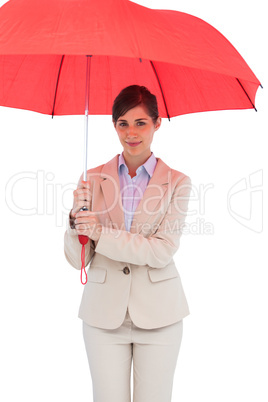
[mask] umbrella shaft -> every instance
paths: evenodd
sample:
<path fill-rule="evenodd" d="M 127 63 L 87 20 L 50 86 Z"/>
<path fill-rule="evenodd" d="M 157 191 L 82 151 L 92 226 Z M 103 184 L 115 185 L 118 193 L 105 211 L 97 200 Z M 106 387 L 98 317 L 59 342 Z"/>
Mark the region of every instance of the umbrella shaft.
<path fill-rule="evenodd" d="M 86 66 L 86 80 L 85 101 L 85 118 L 84 139 L 84 167 L 83 180 L 87 182 L 87 165 L 88 145 L 88 122 L 89 106 L 89 102 L 90 82 L 90 71 L 91 57 L 93 56 L 86 56 L 87 61 Z"/>
<path fill-rule="evenodd" d="M 88 145 L 88 111 L 86 111 L 85 116 L 85 120 L 84 137 L 84 167 L 83 180 L 86 181 L 87 181 L 87 163 Z"/>

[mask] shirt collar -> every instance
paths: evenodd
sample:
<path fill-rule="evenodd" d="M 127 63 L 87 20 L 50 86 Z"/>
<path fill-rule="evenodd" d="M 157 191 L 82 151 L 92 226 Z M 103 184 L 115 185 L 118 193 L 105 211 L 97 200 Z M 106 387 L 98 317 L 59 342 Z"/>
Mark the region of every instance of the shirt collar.
<path fill-rule="evenodd" d="M 153 174 L 157 163 L 157 160 L 154 154 L 152 153 L 151 155 L 143 165 L 142 165 L 150 177 L 152 177 Z M 128 168 L 126 164 L 123 156 L 123 152 L 119 155 L 118 162 L 118 171 L 120 174 L 121 166 L 125 166 L 125 167 L 128 173 Z"/>

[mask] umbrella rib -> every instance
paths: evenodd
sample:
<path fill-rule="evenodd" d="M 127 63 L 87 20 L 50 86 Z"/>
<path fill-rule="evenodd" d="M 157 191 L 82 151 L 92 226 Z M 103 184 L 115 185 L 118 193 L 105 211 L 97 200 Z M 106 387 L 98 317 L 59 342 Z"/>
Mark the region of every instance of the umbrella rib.
<path fill-rule="evenodd" d="M 61 72 L 64 59 L 65 56 L 63 55 L 61 59 L 60 65 L 59 68 L 57 80 L 56 85 L 54 97 L 54 99 L 52 113 L 52 119 L 54 115 L 54 113 L 56 100 L 58 88 L 60 76 Z"/>
<path fill-rule="evenodd" d="M 257 113 L 257 110 L 255 106 L 247 92 L 238 78 L 236 78 L 237 81 L 243 90 L 245 94 L 249 100 L 252 106 L 255 110 Z"/>
<path fill-rule="evenodd" d="M 167 105 L 163 91 L 161 83 L 155 67 L 152 61 L 150 61 L 152 67 L 158 82 L 161 92 L 164 104 L 166 111 L 167 116 L 169 121 L 170 121 L 170 116 L 168 110 Z"/>

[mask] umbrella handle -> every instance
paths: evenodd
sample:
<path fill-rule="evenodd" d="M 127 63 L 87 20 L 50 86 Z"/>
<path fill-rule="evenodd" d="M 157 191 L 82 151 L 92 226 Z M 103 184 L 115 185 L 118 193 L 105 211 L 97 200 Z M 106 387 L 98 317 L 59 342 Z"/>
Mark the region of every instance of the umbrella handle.
<path fill-rule="evenodd" d="M 87 282 L 87 273 L 85 267 L 85 246 L 88 242 L 89 239 L 88 236 L 80 235 L 78 235 L 79 241 L 82 246 L 81 253 L 81 282 L 84 286 Z M 81 207 L 80 211 L 84 211 L 89 210 L 85 207 Z M 83 281 L 83 273 L 85 277 L 85 281 Z"/>
<path fill-rule="evenodd" d="M 79 241 L 82 246 L 81 253 L 81 282 L 84 286 L 87 282 L 87 273 L 85 267 L 85 244 L 89 243 L 88 242 L 88 237 L 83 235 L 79 235 Z M 83 274 L 85 277 L 85 281 L 83 281 Z"/>

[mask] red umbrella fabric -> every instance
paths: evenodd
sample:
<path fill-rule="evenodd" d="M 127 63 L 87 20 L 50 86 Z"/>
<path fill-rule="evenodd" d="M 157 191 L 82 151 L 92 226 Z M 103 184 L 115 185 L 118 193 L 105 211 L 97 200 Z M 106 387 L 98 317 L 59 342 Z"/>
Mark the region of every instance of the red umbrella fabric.
<path fill-rule="evenodd" d="M 226 38 L 210 25 L 200 19 L 178 11 L 162 10 L 153 10 L 125 0 L 11 0 L 0 8 L 0 105 L 31 110 L 46 114 L 57 115 L 85 114 L 85 99 L 86 55 L 90 55 L 90 89 L 89 114 L 111 114 L 112 101 L 123 87 L 133 84 L 146 85 L 158 98 L 160 115 L 165 118 L 188 113 L 213 110 L 254 108 L 256 92 L 260 82 L 237 51 Z"/>
<path fill-rule="evenodd" d="M 85 144 L 87 152 L 87 114 L 111 114 L 113 100 L 123 87 L 133 84 L 144 85 L 157 96 L 160 116 L 169 117 L 190 113 L 213 110 L 254 108 L 256 92 L 260 82 L 240 55 L 227 39 L 211 26 L 200 19 L 178 11 L 153 10 L 125 0 L 11 0 L 0 8 L 0 105 L 10 107 L 25 109 L 52 115 L 63 115 L 86 114 Z M 84 246 L 89 239 L 85 236 L 78 236 L 82 246 L 81 258 L 82 262 L 81 279 L 83 285 L 82 273 L 85 269 Z M 84 180 L 86 180 L 87 164 L 87 157 L 85 152 L 84 171 Z"/>

